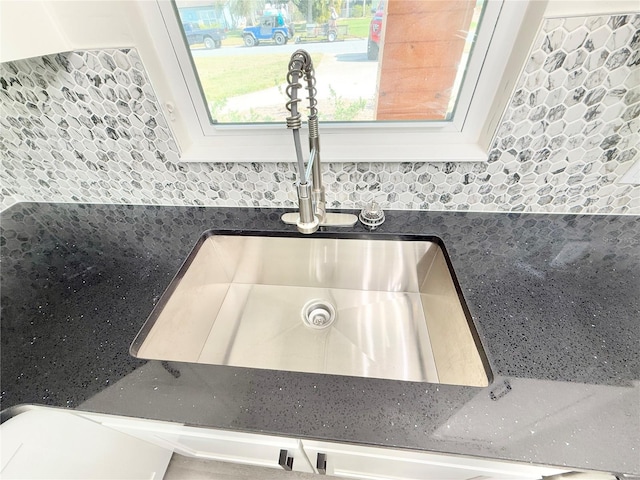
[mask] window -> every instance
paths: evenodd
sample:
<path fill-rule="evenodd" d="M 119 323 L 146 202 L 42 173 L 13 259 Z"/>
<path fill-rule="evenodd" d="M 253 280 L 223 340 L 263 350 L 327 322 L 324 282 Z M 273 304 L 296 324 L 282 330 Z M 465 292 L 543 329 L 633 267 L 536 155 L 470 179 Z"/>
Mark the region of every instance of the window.
<path fill-rule="evenodd" d="M 320 17 L 314 24 L 312 13 L 300 21 L 289 8 L 264 6 L 250 21 L 228 10 L 228 3 L 212 16 L 225 21 L 225 27 L 213 26 L 206 40 L 201 14 L 199 23 L 189 16 L 198 7 L 183 1 L 156 0 L 155 8 L 148 7 L 147 16 L 161 17 L 164 28 L 152 31 L 166 69 L 170 74 L 175 99 L 168 107 L 186 161 L 294 161 L 290 134 L 284 126 L 286 96 L 283 85 L 273 78 L 285 79 L 289 56 L 298 47 L 310 51 L 317 68 L 318 91 L 325 108 L 321 107 L 321 139 L 324 161 L 482 161 L 487 159 L 487 148 L 529 43 L 538 25 L 526 11 L 537 3 L 490 0 L 464 0 L 444 2 L 424 2 L 420 0 L 390 0 L 378 4 L 373 16 L 366 15 L 367 38 L 346 38 L 350 28 L 342 28 L 344 18 Z M 426 20 L 434 12 L 422 12 L 415 9 L 424 4 L 457 4 L 465 6 L 464 28 L 457 28 L 454 35 L 439 40 L 440 60 L 456 50 L 450 64 L 462 64 L 452 74 L 448 64 L 448 83 L 430 85 L 416 81 L 444 67 L 419 61 L 437 54 L 431 50 L 427 56 L 417 47 L 426 32 L 445 36 L 447 28 L 440 20 L 429 26 Z M 247 88 L 251 91 L 216 99 L 207 91 L 212 83 L 217 91 Z M 339 57 L 344 63 L 333 68 L 333 76 L 343 81 L 324 82 L 328 65 Z M 348 96 L 338 85 L 352 85 L 361 96 Z M 442 103 L 428 116 L 423 115 L 436 96 Z M 228 25 L 237 26 L 242 20 L 255 26 L 233 32 Z M 360 88 L 358 76 L 368 77 L 369 89 Z M 520 45 L 518 58 L 509 60 L 515 42 Z M 200 29 L 201 38 L 191 40 L 195 23 Z M 460 48 L 451 47 L 451 41 L 463 36 Z M 348 60 L 366 70 L 347 69 Z M 337 38 L 327 37 L 334 22 Z M 233 107 L 243 102 L 250 107 L 244 110 Z M 262 110 L 251 106 L 265 102 L 266 109 Z M 528 27 L 519 31 L 526 14 Z M 258 88 L 261 96 L 255 95 L 256 84 L 266 79 Z M 151 30 L 160 22 L 150 22 Z M 435 95 L 427 99 L 425 92 Z"/>
<path fill-rule="evenodd" d="M 215 19 L 213 7 L 200 7 L 200 0 L 176 0 L 175 6 L 180 17 L 199 85 L 212 123 L 248 123 L 281 121 L 286 85 L 285 71 L 291 54 L 299 48 L 309 49 L 318 72 L 317 97 L 321 121 L 429 120 L 441 121 L 451 119 L 481 16 L 487 4 L 484 0 L 459 0 L 444 2 L 432 2 L 421 0 L 381 0 L 371 15 L 363 10 L 363 5 L 352 0 L 333 0 L 345 17 L 338 15 L 336 8 L 324 0 L 300 0 L 275 6 L 255 1 L 248 10 L 246 3 L 232 2 L 219 5 L 218 16 L 230 18 L 228 33 L 224 37 L 224 52 L 205 43 L 206 35 L 221 36 L 213 29 L 215 22 L 198 24 L 201 34 L 196 38 L 193 24 L 209 11 Z"/>

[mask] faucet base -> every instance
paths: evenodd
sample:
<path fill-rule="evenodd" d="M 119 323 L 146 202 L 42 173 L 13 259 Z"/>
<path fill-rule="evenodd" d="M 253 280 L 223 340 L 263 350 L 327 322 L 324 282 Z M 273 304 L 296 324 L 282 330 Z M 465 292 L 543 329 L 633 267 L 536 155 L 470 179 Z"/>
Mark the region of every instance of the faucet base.
<path fill-rule="evenodd" d="M 300 224 L 300 216 L 298 212 L 289 212 L 291 213 L 286 213 L 281 216 L 282 221 L 286 224 L 298 226 L 298 230 L 302 233 L 313 233 L 320 226 L 345 227 L 350 227 L 356 224 L 358 220 L 357 215 L 342 213 L 334 213 L 330 212 L 326 213 L 323 221 L 315 224 L 315 228 L 312 227 L 312 224 Z"/>

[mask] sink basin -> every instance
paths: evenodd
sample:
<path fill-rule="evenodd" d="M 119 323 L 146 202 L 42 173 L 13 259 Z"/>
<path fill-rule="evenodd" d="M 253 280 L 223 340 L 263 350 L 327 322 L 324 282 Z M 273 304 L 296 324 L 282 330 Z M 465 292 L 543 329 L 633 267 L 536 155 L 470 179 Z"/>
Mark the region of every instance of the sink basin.
<path fill-rule="evenodd" d="M 424 382 L 484 386 L 488 384 L 489 372 L 484 354 L 443 246 L 437 238 L 344 234 L 339 237 L 323 233 L 306 236 L 280 234 L 264 236 L 210 231 L 202 236 L 133 342 L 130 352 L 136 357 L 150 359 Z"/>

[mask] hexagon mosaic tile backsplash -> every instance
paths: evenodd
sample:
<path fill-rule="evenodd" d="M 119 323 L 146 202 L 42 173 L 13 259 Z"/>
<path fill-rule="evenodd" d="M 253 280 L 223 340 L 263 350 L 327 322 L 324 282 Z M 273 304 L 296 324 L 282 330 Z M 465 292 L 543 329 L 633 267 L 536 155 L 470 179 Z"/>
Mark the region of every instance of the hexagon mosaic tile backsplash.
<path fill-rule="evenodd" d="M 330 208 L 357 208 L 374 198 L 385 208 L 397 209 L 640 214 L 640 186 L 618 183 L 620 178 L 640 157 L 640 14 L 546 19 L 543 23 L 497 133 L 486 163 L 327 163 L 324 174 Z M 135 49 L 124 49 L 72 52 L 0 64 L 0 110 L 1 202 L 3 209 L 17 201 L 32 201 L 184 205 L 287 207 L 295 206 L 295 167 L 294 163 L 208 164 L 180 163 L 178 146 L 163 115 L 143 65 Z"/>

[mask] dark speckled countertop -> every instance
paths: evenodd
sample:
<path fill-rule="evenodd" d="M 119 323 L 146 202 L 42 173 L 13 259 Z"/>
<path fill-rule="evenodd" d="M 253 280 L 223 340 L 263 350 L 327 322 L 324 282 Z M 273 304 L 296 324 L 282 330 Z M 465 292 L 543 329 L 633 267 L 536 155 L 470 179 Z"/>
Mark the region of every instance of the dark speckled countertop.
<path fill-rule="evenodd" d="M 203 231 L 214 228 L 253 231 L 282 231 L 291 229 L 279 223 L 279 209 L 169 207 L 22 203 L 2 212 L 1 262 L 1 408 L 32 403 L 177 422 L 210 427 L 410 448 L 640 475 L 640 223 L 637 217 L 387 211 L 387 222 L 376 232 L 435 235 L 444 240 L 495 377 L 490 387 L 480 388 L 140 360 L 129 357 L 128 346 Z M 363 232 L 361 225 L 349 231 Z"/>

